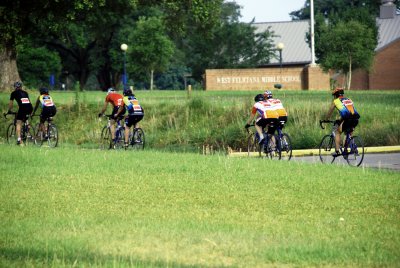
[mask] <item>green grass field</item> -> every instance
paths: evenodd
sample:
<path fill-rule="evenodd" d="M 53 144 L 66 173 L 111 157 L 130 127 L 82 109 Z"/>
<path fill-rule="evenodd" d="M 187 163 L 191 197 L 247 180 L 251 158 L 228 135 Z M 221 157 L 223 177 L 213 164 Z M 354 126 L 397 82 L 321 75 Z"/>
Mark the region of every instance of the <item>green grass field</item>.
<path fill-rule="evenodd" d="M 0 150 L 0 267 L 398 267 L 400 260 L 400 173 L 382 170 L 355 168 L 343 166 L 274 161 L 251 158 L 232 158 L 218 154 L 210 156 L 188 153 L 177 153 L 148 150 L 133 153 L 128 151 L 106 151 L 62 147 L 55 149 L 3 145 Z"/>

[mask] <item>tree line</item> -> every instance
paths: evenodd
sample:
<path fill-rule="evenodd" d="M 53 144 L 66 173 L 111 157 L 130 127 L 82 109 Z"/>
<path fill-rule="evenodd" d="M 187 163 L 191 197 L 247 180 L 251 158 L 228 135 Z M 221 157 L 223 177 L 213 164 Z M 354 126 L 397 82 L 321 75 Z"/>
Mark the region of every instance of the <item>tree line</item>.
<path fill-rule="evenodd" d="M 193 0 L 189 1 L 173 0 L 73 0 L 69 1 L 43 0 L 30 1 L 26 0 L 3 0 L 0 7 L 0 90 L 8 89 L 14 81 L 21 80 L 28 86 L 35 87 L 48 83 L 51 75 L 60 83 L 64 83 L 68 86 L 77 83 L 81 89 L 98 89 L 105 90 L 111 86 L 120 86 L 125 64 L 128 75 L 128 83 L 138 88 L 183 89 L 185 83 L 189 83 L 196 87 L 201 87 L 202 76 L 206 68 L 251 68 L 267 64 L 275 56 L 273 38 L 275 34 L 269 30 L 256 34 L 253 24 L 240 22 L 240 7 L 235 1 L 213 0 Z M 368 68 L 372 59 L 368 58 L 359 61 L 355 55 L 371 57 L 376 44 L 377 34 L 374 18 L 379 7 L 374 0 L 364 1 L 339 0 L 333 1 L 316 1 L 315 5 L 316 17 L 316 50 L 319 63 L 326 69 L 338 69 L 345 72 L 357 67 Z M 362 49 L 370 53 L 345 53 L 332 46 L 339 36 L 352 35 L 352 44 L 355 44 L 355 33 L 359 33 L 362 45 L 346 49 Z M 309 19 L 309 0 L 306 0 L 303 8 L 290 14 L 293 19 Z M 352 58 L 349 66 L 347 57 L 344 61 L 335 62 L 336 56 L 332 56 L 334 51 Z M 346 33 L 349 27 L 344 27 L 351 21 L 354 33 Z M 127 44 L 128 48 L 125 53 L 120 48 L 121 44 Z M 336 34 L 331 36 L 333 28 Z"/>

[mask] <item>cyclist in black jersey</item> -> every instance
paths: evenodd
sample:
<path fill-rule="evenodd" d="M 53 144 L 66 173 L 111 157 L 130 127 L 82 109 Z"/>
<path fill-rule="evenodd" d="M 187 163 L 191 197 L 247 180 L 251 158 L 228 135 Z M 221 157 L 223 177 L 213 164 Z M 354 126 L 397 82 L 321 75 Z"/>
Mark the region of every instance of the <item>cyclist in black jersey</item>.
<path fill-rule="evenodd" d="M 8 113 L 12 112 L 14 99 L 17 103 L 19 108 L 17 112 L 16 119 L 16 126 L 17 144 L 21 144 L 21 129 L 22 123 L 26 121 L 29 117 L 33 110 L 33 107 L 29 98 L 29 97 L 28 93 L 24 90 L 22 88 L 22 83 L 20 82 L 15 82 L 14 85 L 14 90 L 11 94 L 10 96 L 10 100 L 8 106 Z"/>

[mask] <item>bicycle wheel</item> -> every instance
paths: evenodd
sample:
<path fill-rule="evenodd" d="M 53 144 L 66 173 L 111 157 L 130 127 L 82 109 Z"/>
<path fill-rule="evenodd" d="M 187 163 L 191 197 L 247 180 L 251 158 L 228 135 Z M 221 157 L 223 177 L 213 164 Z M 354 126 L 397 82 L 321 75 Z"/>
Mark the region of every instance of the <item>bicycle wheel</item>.
<path fill-rule="evenodd" d="M 57 147 L 58 143 L 58 137 L 59 139 L 58 131 L 56 127 L 57 126 L 53 124 L 49 125 L 51 124 L 48 125 L 47 135 L 47 139 L 49 147 Z"/>
<path fill-rule="evenodd" d="M 112 145 L 111 131 L 109 127 L 108 126 L 104 126 L 101 133 L 100 144 L 100 149 L 104 150 L 106 149 L 110 149 Z"/>
<path fill-rule="evenodd" d="M 283 133 L 279 141 L 279 147 L 281 154 L 281 159 L 289 161 L 291 159 L 292 155 L 292 146 L 290 138 L 288 134 L 284 133 Z"/>
<path fill-rule="evenodd" d="M 116 131 L 115 141 L 114 144 L 114 148 L 117 149 L 124 149 L 124 128 L 121 127 L 121 128 Z"/>
<path fill-rule="evenodd" d="M 145 143 L 145 136 L 144 131 L 140 128 L 135 128 L 131 134 L 129 138 L 129 147 L 133 149 L 142 150 L 144 149 Z"/>
<path fill-rule="evenodd" d="M 17 142 L 15 126 L 12 122 L 8 127 L 7 130 L 6 137 L 8 144 L 13 144 Z"/>
<path fill-rule="evenodd" d="M 333 163 L 335 159 L 336 158 L 331 155 L 335 152 L 335 143 L 333 137 L 330 135 L 325 135 L 322 139 L 319 148 L 319 156 L 322 163 Z"/>
<path fill-rule="evenodd" d="M 259 145 L 257 135 L 253 134 L 250 134 L 248 138 L 247 148 L 248 152 L 248 156 L 261 156 L 260 149 L 259 151 L 260 146 Z"/>
<path fill-rule="evenodd" d="M 347 147 L 348 154 L 347 152 L 344 156 L 350 166 L 360 166 L 363 161 L 364 155 L 364 146 L 363 142 L 361 138 L 357 136 L 355 136 L 350 139 L 348 149 Z"/>

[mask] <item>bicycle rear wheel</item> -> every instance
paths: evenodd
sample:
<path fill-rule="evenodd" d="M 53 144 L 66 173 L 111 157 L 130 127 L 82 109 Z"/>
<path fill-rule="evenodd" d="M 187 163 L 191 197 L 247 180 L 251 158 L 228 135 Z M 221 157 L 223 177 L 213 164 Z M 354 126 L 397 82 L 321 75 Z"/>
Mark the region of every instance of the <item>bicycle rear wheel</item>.
<path fill-rule="evenodd" d="M 8 144 L 12 144 L 17 142 L 15 126 L 12 122 L 8 127 L 7 130 L 6 135 L 7 135 L 6 137 Z"/>
<path fill-rule="evenodd" d="M 109 127 L 105 126 L 104 126 L 101 133 L 100 144 L 100 149 L 104 150 L 106 149 L 110 149 L 112 145 L 111 132 Z"/>
<path fill-rule="evenodd" d="M 335 152 L 335 143 L 333 137 L 330 135 L 325 135 L 322 139 L 319 148 L 319 156 L 322 163 L 333 163 L 335 159 L 336 158 L 331 155 Z"/>
<path fill-rule="evenodd" d="M 266 134 L 264 134 L 267 138 L 268 136 L 268 142 L 266 145 L 264 141 L 264 143 L 263 146 L 260 146 L 260 154 L 261 154 L 265 157 L 269 158 L 270 159 L 280 159 L 280 151 L 277 145 L 278 139 L 278 137 L 274 135 L 264 133 Z"/>
<path fill-rule="evenodd" d="M 345 156 L 346 159 L 349 165 L 354 166 L 360 166 L 363 161 L 364 155 L 364 146 L 363 142 L 361 138 L 357 136 L 355 136 L 350 139 L 349 144 L 347 149 L 348 153 Z"/>
<path fill-rule="evenodd" d="M 284 160 L 288 161 L 291 159 L 292 155 L 292 146 L 290 138 L 288 134 L 284 133 L 283 133 L 280 139 L 279 146 L 279 147 L 281 154 L 281 159 Z"/>
<path fill-rule="evenodd" d="M 129 147 L 133 149 L 139 150 L 143 150 L 145 145 L 145 135 L 143 129 L 139 128 L 136 128 L 132 131 L 134 132 L 130 134 L 129 141 Z"/>
<path fill-rule="evenodd" d="M 58 137 L 59 139 L 58 131 L 56 125 L 52 124 L 50 125 L 49 123 L 47 133 L 47 140 L 49 147 L 57 147 L 58 143 Z"/>
<path fill-rule="evenodd" d="M 247 148 L 248 154 L 248 156 L 261 156 L 260 149 L 260 144 L 259 146 L 257 135 L 253 134 L 250 134 L 248 138 Z"/>

